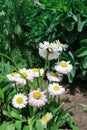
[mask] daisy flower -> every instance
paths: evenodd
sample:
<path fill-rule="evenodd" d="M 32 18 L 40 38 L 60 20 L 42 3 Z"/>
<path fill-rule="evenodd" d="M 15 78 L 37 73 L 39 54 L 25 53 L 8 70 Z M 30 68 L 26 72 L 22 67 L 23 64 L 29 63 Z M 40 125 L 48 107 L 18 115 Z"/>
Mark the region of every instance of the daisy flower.
<path fill-rule="evenodd" d="M 17 82 L 18 83 L 13 83 L 12 86 L 13 88 L 17 87 L 18 88 L 23 88 L 24 86 L 25 84 L 26 86 L 26 82 L 19 83 Z"/>
<path fill-rule="evenodd" d="M 40 122 L 41 120 L 42 125 L 46 128 L 47 123 L 51 120 L 53 116 L 52 117 L 52 113 L 47 112 L 41 119 Z"/>
<path fill-rule="evenodd" d="M 18 77 L 19 78 L 16 77 L 14 81 L 16 84 L 17 85 L 18 84 L 22 85 L 22 86 L 26 84 L 26 80 L 24 78 Z"/>
<path fill-rule="evenodd" d="M 23 68 L 24 69 L 20 69 L 19 71 L 21 75 L 21 78 L 25 78 L 32 82 L 34 78 L 33 75 L 33 74 L 29 69 Z"/>
<path fill-rule="evenodd" d="M 56 82 L 60 82 L 62 79 L 62 74 L 58 74 L 58 72 L 47 72 L 47 77 L 49 81 Z"/>
<path fill-rule="evenodd" d="M 51 93 L 49 94 L 54 96 L 62 94 L 65 90 L 64 88 L 57 83 L 52 83 L 54 84 L 49 84 L 48 87 L 48 92 Z"/>
<path fill-rule="evenodd" d="M 47 97 L 44 90 L 44 92 L 39 91 L 41 90 L 39 89 L 35 90 L 30 91 L 29 96 L 29 104 L 34 107 L 41 107 L 45 105 L 47 101 Z"/>
<path fill-rule="evenodd" d="M 53 43 L 50 43 L 46 41 L 44 43 L 40 43 L 39 46 L 39 55 L 45 59 L 47 58 L 47 54 L 48 56 L 48 60 L 50 60 L 57 59 L 59 56 L 58 48 L 57 44 Z"/>
<path fill-rule="evenodd" d="M 20 93 L 18 94 L 17 94 L 13 97 L 12 102 L 13 107 L 21 109 L 22 108 L 26 107 L 27 103 L 27 96 L 23 95 L 25 94 Z"/>
<path fill-rule="evenodd" d="M 71 71 L 73 67 L 70 63 L 70 61 L 66 62 L 67 61 L 62 61 L 58 63 L 57 62 L 54 68 L 57 72 L 64 74 L 66 74 L 70 72 L 71 72 Z"/>
<path fill-rule="evenodd" d="M 56 40 L 56 43 L 58 47 L 58 51 L 60 51 L 60 52 L 64 50 L 65 52 L 66 50 L 68 47 L 68 45 L 64 44 L 63 44 L 58 40 Z"/>
<path fill-rule="evenodd" d="M 7 77 L 10 81 L 14 82 L 15 80 L 15 78 L 19 78 L 20 76 L 20 74 L 16 72 L 14 72 L 12 73 L 7 75 Z"/>
<path fill-rule="evenodd" d="M 42 67 L 41 69 L 37 68 L 33 68 L 34 69 L 31 69 L 32 74 L 33 72 L 33 76 L 38 78 L 39 77 L 43 75 L 44 73 L 44 69 Z"/>

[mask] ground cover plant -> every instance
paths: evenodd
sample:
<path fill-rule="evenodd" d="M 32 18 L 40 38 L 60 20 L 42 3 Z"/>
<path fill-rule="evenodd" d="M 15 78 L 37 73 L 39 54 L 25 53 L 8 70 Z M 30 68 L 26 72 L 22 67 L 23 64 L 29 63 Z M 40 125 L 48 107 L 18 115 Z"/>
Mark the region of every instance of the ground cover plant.
<path fill-rule="evenodd" d="M 86 112 L 87 110 L 87 109 L 85 105 L 81 104 L 76 104 L 68 107 L 67 109 L 63 110 L 62 108 L 64 104 L 60 99 L 61 94 L 65 92 L 65 88 L 62 85 L 62 79 L 64 75 L 66 75 L 71 72 L 73 67 L 70 61 L 63 60 L 63 61 L 60 60 L 60 56 L 62 52 L 67 50 L 68 46 L 69 45 L 63 44 L 58 40 L 57 40 L 50 43 L 48 41 L 44 41 L 44 42 L 39 44 L 39 54 L 45 61 L 45 63 L 44 68 L 18 68 L 18 67 L 13 61 L 14 65 L 14 68 L 9 71 L 11 72 L 7 74 L 5 78 L 0 79 L 5 82 L 3 88 L 3 83 L 2 81 L 2 86 L 0 90 L 0 108 L 1 106 L 0 115 L 0 129 L 3 130 L 10 130 L 8 129 L 15 130 L 39 130 L 37 129 L 44 130 L 53 130 L 69 128 L 73 130 L 78 130 L 78 129 L 74 124 L 74 120 L 73 116 L 70 115 L 68 111 L 74 107 L 78 105 L 82 105 L 84 108 Z M 53 66 L 52 67 L 50 63 L 54 58 L 55 62 Z M 3 54 L 2 55 L 12 61 L 11 58 Z"/>

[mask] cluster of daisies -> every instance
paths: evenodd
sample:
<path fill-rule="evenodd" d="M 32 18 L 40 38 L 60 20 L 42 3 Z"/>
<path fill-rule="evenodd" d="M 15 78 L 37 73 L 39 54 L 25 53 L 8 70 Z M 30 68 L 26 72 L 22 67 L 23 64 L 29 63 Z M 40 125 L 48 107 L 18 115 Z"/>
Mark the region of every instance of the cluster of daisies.
<path fill-rule="evenodd" d="M 19 93 L 15 94 L 13 98 L 12 99 L 12 103 L 13 107 L 20 109 L 24 108 L 27 105 L 29 105 L 33 107 L 37 107 L 37 108 L 45 106 L 48 101 L 49 99 L 50 101 L 50 95 L 54 97 L 62 94 L 65 90 L 65 88 L 61 87 L 63 86 L 58 83 L 61 82 L 63 75 L 63 74 L 67 74 L 70 73 L 73 67 L 72 66 L 70 63 L 70 61 L 59 61 L 61 62 L 57 62 L 54 67 L 54 71 L 49 72 L 49 70 L 46 74 L 47 78 L 49 82 L 49 83 L 46 89 L 44 90 L 42 90 L 40 84 L 39 84 L 38 88 L 36 85 L 35 89 L 30 88 L 28 92 L 27 93 L 26 91 L 27 95 L 25 95 L 20 91 Z M 40 79 L 38 78 L 43 79 L 44 76 L 46 71 L 42 68 L 36 68 L 30 69 L 22 68 L 24 69 L 20 69 L 18 72 L 14 72 L 12 73 L 7 75 L 7 78 L 12 82 L 12 86 L 15 87 L 20 88 L 18 89 L 24 88 L 24 92 L 25 91 L 27 90 L 23 87 L 25 86 L 29 87 L 31 86 L 27 86 L 27 80 L 29 83 L 33 83 L 34 80 L 37 79 L 39 80 Z M 44 58 L 44 59 L 50 61 L 48 60 L 58 59 L 61 52 L 66 50 L 68 46 L 66 44 L 62 44 L 58 39 L 56 42 L 50 43 L 45 41 L 44 43 L 40 43 L 39 46 L 39 55 Z M 43 116 L 41 120 L 42 124 L 46 127 L 47 121 L 48 123 L 51 118 L 52 120 L 52 113 L 47 112 L 46 115 Z"/>

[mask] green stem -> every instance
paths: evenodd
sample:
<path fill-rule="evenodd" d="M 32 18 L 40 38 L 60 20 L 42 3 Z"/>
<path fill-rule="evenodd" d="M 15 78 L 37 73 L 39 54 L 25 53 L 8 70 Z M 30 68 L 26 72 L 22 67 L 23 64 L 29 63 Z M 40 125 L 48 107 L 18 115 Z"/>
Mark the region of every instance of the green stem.
<path fill-rule="evenodd" d="M 37 85 L 39 88 L 39 78 L 37 78 Z"/>
<path fill-rule="evenodd" d="M 1 60 L 1 64 L 2 68 L 1 66 L 2 70 L 2 75 L 4 72 L 4 60 L 2 55 Z"/>
<path fill-rule="evenodd" d="M 66 111 L 68 111 L 77 106 L 79 106 L 79 104 L 75 104 L 65 110 Z"/>
<path fill-rule="evenodd" d="M 41 81 L 41 87 L 42 89 L 43 81 L 44 77 L 46 69 L 47 69 L 48 57 L 49 53 L 47 53 L 46 62 L 45 61 L 44 71 Z"/>
<path fill-rule="evenodd" d="M 59 62 L 59 56 L 58 58 L 58 64 Z"/>
<path fill-rule="evenodd" d="M 32 118 L 29 118 L 28 116 L 28 123 L 30 127 L 30 129 L 28 130 L 33 130 L 32 127 Z"/>
<path fill-rule="evenodd" d="M 11 61 L 14 65 L 14 67 L 18 70 L 20 68 L 18 68 L 16 63 L 8 56 L 2 53 L 0 53 L 0 55 L 6 58 Z"/>
<path fill-rule="evenodd" d="M 48 59 L 48 73 L 50 70 L 50 61 Z"/>

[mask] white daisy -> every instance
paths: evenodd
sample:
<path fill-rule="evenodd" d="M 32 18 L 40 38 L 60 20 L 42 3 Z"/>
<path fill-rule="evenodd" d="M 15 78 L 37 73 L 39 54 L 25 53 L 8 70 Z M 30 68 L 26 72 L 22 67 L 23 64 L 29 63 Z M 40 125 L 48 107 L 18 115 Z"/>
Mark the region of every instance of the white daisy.
<path fill-rule="evenodd" d="M 47 112 L 41 119 L 40 122 L 41 120 L 42 125 L 46 128 L 47 123 L 51 120 L 53 116 L 52 117 L 52 113 Z"/>
<path fill-rule="evenodd" d="M 13 97 L 12 102 L 13 107 L 21 109 L 22 108 L 26 107 L 27 103 L 27 96 L 23 95 L 25 94 L 20 93 L 18 94 L 17 94 Z"/>
<path fill-rule="evenodd" d="M 21 75 L 22 78 L 25 78 L 32 82 L 34 78 L 33 75 L 33 73 L 29 70 L 31 69 L 22 68 L 24 69 L 20 69 L 19 71 Z"/>
<path fill-rule="evenodd" d="M 58 40 L 56 40 L 56 43 L 58 47 L 58 51 L 60 51 L 60 52 L 64 50 L 65 52 L 66 50 L 68 47 L 68 45 L 64 44 L 63 44 Z"/>
<path fill-rule="evenodd" d="M 57 83 L 52 83 L 54 84 L 49 84 L 48 87 L 48 92 L 51 94 L 49 95 L 53 95 L 53 96 L 62 94 L 65 90 L 64 88 Z"/>
<path fill-rule="evenodd" d="M 19 83 L 17 82 L 16 84 L 16 82 L 12 84 L 12 87 L 15 88 L 15 87 L 19 88 L 23 88 L 24 86 L 25 84 L 26 86 L 26 82 Z"/>
<path fill-rule="evenodd" d="M 15 80 L 15 78 L 19 78 L 20 76 L 20 74 L 16 72 L 12 72 L 12 73 L 7 75 L 7 77 L 10 81 L 14 82 Z"/>
<path fill-rule="evenodd" d="M 29 94 L 29 104 L 34 107 L 41 107 L 45 105 L 47 101 L 47 97 L 44 90 L 44 92 L 39 91 L 41 90 L 39 89 L 35 90 L 32 90 Z"/>
<path fill-rule="evenodd" d="M 62 74 L 60 74 L 57 72 L 47 72 L 47 77 L 49 81 L 56 82 L 60 82 L 62 79 Z"/>
<path fill-rule="evenodd" d="M 59 56 L 58 48 L 57 44 L 53 43 L 50 43 L 45 41 L 44 43 L 40 43 L 39 46 L 39 55 L 45 59 L 47 58 L 47 54 L 48 56 L 48 60 L 50 60 L 57 59 Z"/>
<path fill-rule="evenodd" d="M 55 67 L 54 67 L 56 71 L 63 74 L 67 74 L 67 73 L 71 72 L 71 71 L 73 67 L 70 63 L 70 61 L 66 62 L 67 61 L 62 61 L 58 63 L 56 63 Z"/>
<path fill-rule="evenodd" d="M 44 69 L 42 67 L 41 69 L 37 68 L 33 68 L 32 70 L 31 68 L 31 72 L 32 72 L 34 77 L 38 77 L 43 76 L 44 72 Z"/>
<path fill-rule="evenodd" d="M 7 75 L 7 77 L 9 80 L 18 84 L 25 85 L 26 84 L 26 80 L 23 78 L 22 78 L 20 74 L 16 72 L 14 72 L 12 73 Z"/>

